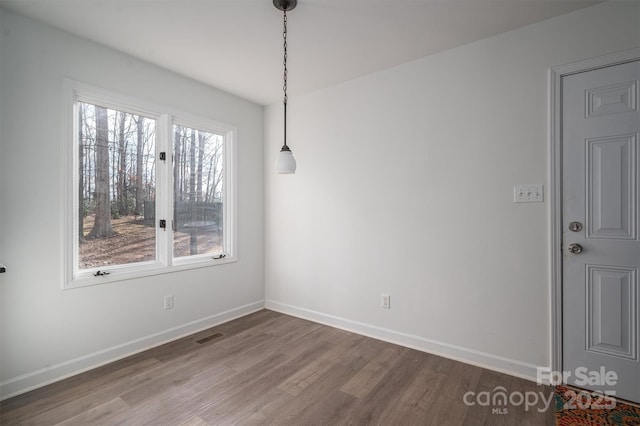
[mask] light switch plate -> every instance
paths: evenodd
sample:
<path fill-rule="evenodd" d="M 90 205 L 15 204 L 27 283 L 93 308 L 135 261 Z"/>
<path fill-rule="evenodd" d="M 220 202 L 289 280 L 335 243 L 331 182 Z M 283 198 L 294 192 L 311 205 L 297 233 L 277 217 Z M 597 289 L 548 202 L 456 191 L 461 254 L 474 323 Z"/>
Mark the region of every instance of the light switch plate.
<path fill-rule="evenodd" d="M 514 186 L 514 203 L 525 203 L 542 202 L 544 201 L 543 192 L 543 184 L 522 184 Z"/>

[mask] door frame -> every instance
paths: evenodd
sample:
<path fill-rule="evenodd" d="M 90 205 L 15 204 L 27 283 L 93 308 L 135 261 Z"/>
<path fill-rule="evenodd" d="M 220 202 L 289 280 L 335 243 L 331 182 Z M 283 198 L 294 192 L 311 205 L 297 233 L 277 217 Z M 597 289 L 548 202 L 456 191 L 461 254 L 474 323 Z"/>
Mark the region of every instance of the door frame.
<path fill-rule="evenodd" d="M 551 371 L 562 371 L 563 343 L 562 300 L 562 205 L 562 106 L 562 77 L 593 70 L 640 60 L 640 48 L 636 48 L 550 68 L 549 73 L 549 207 L 550 229 L 550 270 L 551 292 Z"/>

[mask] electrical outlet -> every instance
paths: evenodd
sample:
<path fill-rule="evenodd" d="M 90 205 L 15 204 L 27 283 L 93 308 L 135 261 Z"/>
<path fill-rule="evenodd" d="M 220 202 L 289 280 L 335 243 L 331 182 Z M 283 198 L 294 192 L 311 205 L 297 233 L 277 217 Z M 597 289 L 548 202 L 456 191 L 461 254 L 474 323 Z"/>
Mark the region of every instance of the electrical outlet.
<path fill-rule="evenodd" d="M 174 306 L 174 299 L 172 294 L 168 295 L 165 295 L 164 300 L 164 308 L 165 310 L 172 309 Z"/>
<path fill-rule="evenodd" d="M 381 294 L 381 307 L 385 309 L 390 309 L 390 295 L 388 294 Z"/>

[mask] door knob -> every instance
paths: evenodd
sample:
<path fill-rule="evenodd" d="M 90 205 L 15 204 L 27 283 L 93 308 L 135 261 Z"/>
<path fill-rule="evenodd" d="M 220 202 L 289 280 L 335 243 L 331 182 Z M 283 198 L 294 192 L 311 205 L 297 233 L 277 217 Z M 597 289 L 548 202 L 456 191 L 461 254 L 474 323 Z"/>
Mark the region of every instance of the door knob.
<path fill-rule="evenodd" d="M 568 245 L 568 249 L 569 253 L 574 254 L 580 254 L 583 250 L 582 246 L 579 244 L 575 243 L 571 243 Z"/>

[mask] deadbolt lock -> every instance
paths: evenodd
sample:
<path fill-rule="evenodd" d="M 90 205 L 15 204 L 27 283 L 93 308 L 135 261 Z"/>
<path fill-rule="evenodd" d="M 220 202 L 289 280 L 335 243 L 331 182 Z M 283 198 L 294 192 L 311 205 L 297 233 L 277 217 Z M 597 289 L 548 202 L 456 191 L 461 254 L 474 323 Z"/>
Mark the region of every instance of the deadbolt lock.
<path fill-rule="evenodd" d="M 583 225 L 579 222 L 571 222 L 568 227 L 570 231 L 575 232 L 579 232 L 583 229 Z"/>

